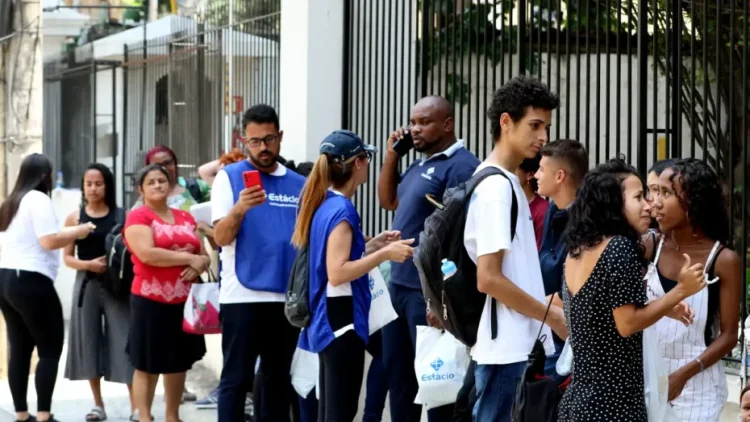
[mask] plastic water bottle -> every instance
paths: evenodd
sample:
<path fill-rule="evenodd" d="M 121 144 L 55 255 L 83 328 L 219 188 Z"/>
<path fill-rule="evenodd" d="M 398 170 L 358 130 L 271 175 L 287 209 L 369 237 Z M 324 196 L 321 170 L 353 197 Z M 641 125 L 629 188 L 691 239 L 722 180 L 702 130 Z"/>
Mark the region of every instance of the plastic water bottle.
<path fill-rule="evenodd" d="M 444 280 L 448 279 L 456 273 L 457 269 L 455 263 L 451 261 L 446 258 L 445 257 L 442 261 L 442 263 L 441 270 L 443 274 Z"/>
<path fill-rule="evenodd" d="M 58 171 L 57 173 L 56 184 L 56 188 L 58 189 L 62 189 L 63 187 L 63 173 L 62 171 Z"/>
<path fill-rule="evenodd" d="M 451 277 L 456 274 L 457 268 L 454 262 L 444 258 L 442 261 L 441 271 L 443 274 L 444 285 L 447 280 Z M 443 310 L 443 319 L 446 320 L 448 319 L 448 315 L 447 307 L 445 303 L 445 289 L 443 288 L 441 295 L 441 299 Z"/>

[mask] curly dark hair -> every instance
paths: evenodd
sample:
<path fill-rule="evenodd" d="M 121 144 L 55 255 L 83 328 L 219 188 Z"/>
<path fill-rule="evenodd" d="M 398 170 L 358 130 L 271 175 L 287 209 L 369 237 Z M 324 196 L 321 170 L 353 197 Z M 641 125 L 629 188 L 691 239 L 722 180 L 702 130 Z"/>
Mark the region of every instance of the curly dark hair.
<path fill-rule="evenodd" d="M 638 245 L 642 254 L 643 248 L 640 242 L 640 234 L 628 222 L 623 212 L 624 202 L 622 188 L 622 182 L 630 175 L 638 176 L 637 170 L 628 164 L 621 158 L 614 158 L 596 167 L 585 176 L 569 212 L 569 220 L 564 235 L 567 240 L 571 257 L 578 258 L 584 250 L 593 248 L 597 245 L 606 237 L 619 235 L 631 240 Z"/>
<path fill-rule="evenodd" d="M 717 175 L 709 165 L 698 159 L 689 158 L 675 161 L 671 168 L 674 172 L 670 179 L 674 186 L 675 179 L 679 181 L 682 192 L 676 192 L 683 209 L 686 210 L 689 222 L 694 230 L 700 230 L 710 239 L 726 245 L 730 242 L 730 228 L 728 211 L 724 194 Z"/>
<path fill-rule="evenodd" d="M 551 91 L 549 87 L 536 78 L 524 76 L 517 76 L 506 83 L 494 93 L 491 104 L 486 114 L 490 122 L 490 132 L 493 139 L 497 141 L 501 137 L 500 118 L 506 112 L 514 122 L 520 121 L 525 115 L 528 107 L 550 110 L 556 109 L 559 105 L 559 97 Z"/>

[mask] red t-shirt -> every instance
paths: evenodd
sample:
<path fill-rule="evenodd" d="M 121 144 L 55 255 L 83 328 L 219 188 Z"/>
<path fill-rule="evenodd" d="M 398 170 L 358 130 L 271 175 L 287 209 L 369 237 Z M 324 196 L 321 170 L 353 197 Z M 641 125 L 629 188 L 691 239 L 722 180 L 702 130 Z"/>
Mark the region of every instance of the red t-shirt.
<path fill-rule="evenodd" d="M 537 194 L 529 204 L 530 209 L 534 226 L 537 248 L 539 251 L 541 248 L 544 224 L 546 213 L 550 203 L 545 199 L 538 195 Z"/>
<path fill-rule="evenodd" d="M 154 244 L 157 248 L 161 248 L 198 254 L 201 249 L 200 240 L 195 236 L 196 223 L 193 217 L 187 212 L 177 209 L 171 208 L 175 220 L 174 224 L 167 223 L 146 206 L 140 206 L 129 213 L 125 224 L 125 228 L 136 225 L 144 225 L 150 227 L 153 232 Z M 186 302 L 192 282 L 180 280 L 180 276 L 185 267 L 181 266 L 169 267 L 157 267 L 142 263 L 135 254 L 131 254 L 134 267 L 134 278 L 130 293 L 156 301 L 171 304 L 177 304 Z"/>

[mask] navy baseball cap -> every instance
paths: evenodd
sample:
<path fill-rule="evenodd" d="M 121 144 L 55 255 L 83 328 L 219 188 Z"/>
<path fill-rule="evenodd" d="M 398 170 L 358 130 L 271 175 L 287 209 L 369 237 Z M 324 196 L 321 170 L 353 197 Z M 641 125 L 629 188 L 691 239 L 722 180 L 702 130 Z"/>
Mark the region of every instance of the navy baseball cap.
<path fill-rule="evenodd" d="M 347 130 L 336 130 L 324 138 L 320 145 L 319 150 L 319 154 L 328 154 L 336 161 L 343 162 L 351 158 L 364 152 L 371 155 L 377 152 L 377 148 L 371 145 L 365 144 L 359 136 L 352 132 Z"/>

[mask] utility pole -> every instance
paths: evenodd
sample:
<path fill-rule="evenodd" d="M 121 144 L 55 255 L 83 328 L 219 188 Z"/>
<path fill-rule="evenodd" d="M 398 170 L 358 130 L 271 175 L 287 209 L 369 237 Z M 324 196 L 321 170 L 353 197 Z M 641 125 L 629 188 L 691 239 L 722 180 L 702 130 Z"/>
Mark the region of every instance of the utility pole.
<path fill-rule="evenodd" d="M 4 137 L 6 165 L 6 188 L 10 189 L 14 185 L 21 162 L 26 155 L 36 152 L 42 152 L 42 109 L 43 67 L 41 33 L 41 9 L 39 0 L 21 0 L 16 3 L 14 22 L 15 36 L 11 39 L 8 53 L 5 62 L 6 87 L 8 101 L 5 108 L 5 132 Z"/>

